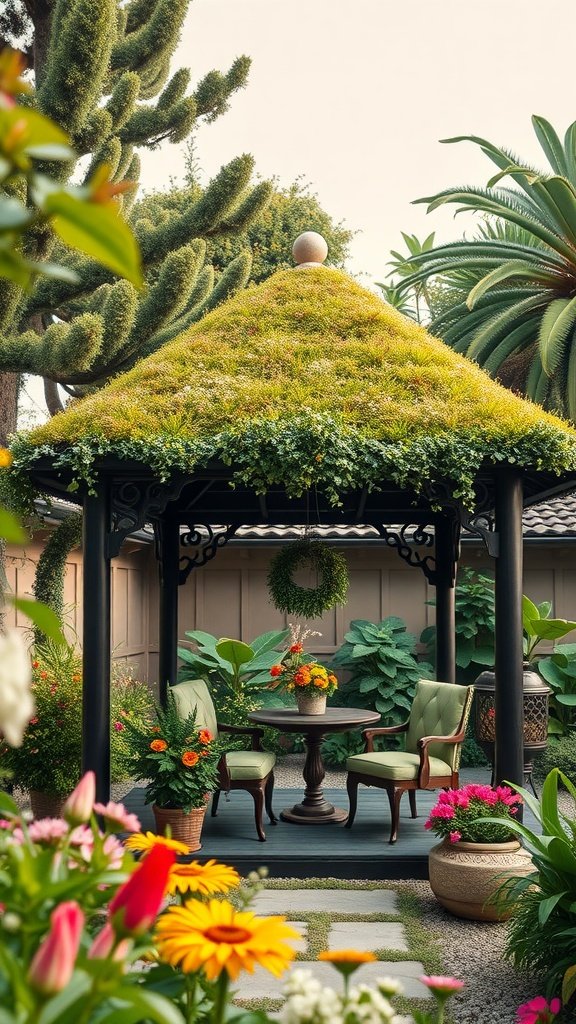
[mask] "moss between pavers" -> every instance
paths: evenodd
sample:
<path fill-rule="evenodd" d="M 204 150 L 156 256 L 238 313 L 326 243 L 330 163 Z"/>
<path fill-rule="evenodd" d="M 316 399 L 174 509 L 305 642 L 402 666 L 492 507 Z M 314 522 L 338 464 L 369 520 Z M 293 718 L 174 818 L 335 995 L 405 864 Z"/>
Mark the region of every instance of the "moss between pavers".
<path fill-rule="evenodd" d="M 420 961 L 428 974 L 438 974 L 444 970 L 439 948 L 440 937 L 422 922 L 423 912 L 422 902 L 416 894 L 402 887 L 402 882 L 387 886 L 378 881 L 366 880 L 354 882 L 331 878 L 312 879 L 270 879 L 264 883 L 263 888 L 278 891 L 287 891 L 301 889 L 327 889 L 379 891 L 385 889 L 396 893 L 398 898 L 398 914 L 351 914 L 298 911 L 298 919 L 307 923 L 308 951 L 296 954 L 296 961 L 309 961 L 328 948 L 328 937 L 330 925 L 337 922 L 401 922 L 405 928 L 408 946 L 406 951 L 380 949 L 374 951 L 379 960 L 398 962 L 407 961 Z M 282 1000 L 267 999 L 263 1000 L 234 1000 L 238 1005 L 244 1008 L 272 1012 L 279 1010 L 283 1004 Z M 424 1000 L 402 997 L 396 997 L 393 1002 L 398 1013 L 409 1014 L 423 1007 Z M 446 1024 L 451 1024 L 450 1018 L 446 1018 Z"/>

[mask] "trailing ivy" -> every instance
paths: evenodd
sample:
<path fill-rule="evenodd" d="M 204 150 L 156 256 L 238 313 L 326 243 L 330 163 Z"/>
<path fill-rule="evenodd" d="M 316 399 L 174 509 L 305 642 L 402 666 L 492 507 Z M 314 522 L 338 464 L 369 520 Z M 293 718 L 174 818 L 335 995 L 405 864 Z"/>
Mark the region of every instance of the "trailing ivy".
<path fill-rule="evenodd" d="M 280 611 L 301 616 L 306 619 L 320 617 L 323 612 L 337 605 L 345 605 L 349 582 L 347 563 L 344 556 L 320 541 L 305 539 L 298 542 L 294 542 L 282 548 L 272 560 L 268 578 L 268 585 L 274 606 Z M 293 578 L 294 572 L 303 565 L 308 565 L 317 575 L 317 587 L 307 588 L 296 584 Z"/>
<path fill-rule="evenodd" d="M 38 560 L 34 584 L 34 595 L 36 599 L 44 602 L 53 610 L 61 621 L 63 612 L 64 582 L 64 573 L 68 554 L 82 542 L 82 513 L 74 513 L 63 520 L 49 538 Z M 46 638 L 42 630 L 37 627 L 35 631 L 35 644 L 43 642 Z"/>

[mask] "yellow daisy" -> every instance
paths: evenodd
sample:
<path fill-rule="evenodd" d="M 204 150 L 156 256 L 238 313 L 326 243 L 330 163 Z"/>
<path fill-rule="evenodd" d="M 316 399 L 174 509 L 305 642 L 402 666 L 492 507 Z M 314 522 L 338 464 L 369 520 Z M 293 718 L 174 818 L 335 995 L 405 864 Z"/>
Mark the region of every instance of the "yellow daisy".
<path fill-rule="evenodd" d="M 227 900 L 209 900 L 208 902 L 192 901 L 185 906 L 170 906 L 157 922 L 155 937 L 161 960 L 190 974 L 202 969 L 209 981 L 216 980 L 224 969 L 233 981 L 243 969 L 251 973 L 256 965 L 262 966 L 276 976 L 281 975 L 295 955 L 294 949 L 286 944 L 286 940 L 301 938 L 299 934 L 285 923 L 285 917 L 258 918 L 252 911 L 237 911 Z"/>
<path fill-rule="evenodd" d="M 165 846 L 172 850 L 178 854 L 190 854 L 190 848 L 185 844 L 179 841 L 147 831 L 146 833 L 132 833 L 125 841 L 125 847 L 130 850 L 137 851 L 141 851 L 147 853 L 151 851 L 154 846 L 160 845 Z"/>
<path fill-rule="evenodd" d="M 218 893 L 225 893 L 239 885 L 240 881 L 239 875 L 234 868 L 218 863 L 214 858 L 202 864 L 196 860 L 190 863 L 175 864 L 171 870 L 168 881 L 167 892 L 173 895 L 177 892 L 184 893 L 197 893 L 203 896 L 208 896 Z"/>

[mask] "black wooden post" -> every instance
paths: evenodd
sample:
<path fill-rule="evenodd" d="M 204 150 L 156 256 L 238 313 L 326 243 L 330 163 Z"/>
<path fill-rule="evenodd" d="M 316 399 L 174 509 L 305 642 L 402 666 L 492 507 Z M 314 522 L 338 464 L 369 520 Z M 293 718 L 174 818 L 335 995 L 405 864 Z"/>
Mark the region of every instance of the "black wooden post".
<path fill-rule="evenodd" d="M 111 653 L 110 630 L 110 560 L 108 550 L 108 537 L 110 526 L 110 494 L 108 481 L 103 479 L 96 482 L 97 493 L 84 496 L 83 551 L 83 697 L 82 764 L 83 771 L 92 770 L 96 773 L 96 799 L 107 803 L 110 793 L 110 665 Z"/>
<path fill-rule="evenodd" d="M 456 554 L 453 524 L 445 517 L 435 524 L 435 548 L 437 580 L 436 585 L 436 672 L 438 680 L 449 683 L 456 683 L 455 585 Z"/>
<path fill-rule="evenodd" d="M 498 554 L 495 560 L 495 731 L 494 776 L 497 785 L 505 781 L 523 785 L 523 652 L 522 597 L 523 542 L 522 531 L 523 493 L 522 477 L 519 471 L 508 468 L 499 471 L 496 477 L 495 527 L 498 537 Z"/>
<path fill-rule="evenodd" d="M 163 520 L 158 525 L 158 544 L 160 591 L 159 626 L 159 697 L 162 704 L 166 704 L 168 691 L 168 687 L 176 682 L 177 672 L 178 606 L 180 541 L 180 531 L 178 522 Z"/>

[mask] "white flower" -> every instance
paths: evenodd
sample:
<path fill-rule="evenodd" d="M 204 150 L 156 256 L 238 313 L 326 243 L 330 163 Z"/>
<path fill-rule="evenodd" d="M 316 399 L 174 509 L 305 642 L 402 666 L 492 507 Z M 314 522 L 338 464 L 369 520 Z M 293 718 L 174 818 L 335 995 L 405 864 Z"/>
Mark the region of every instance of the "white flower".
<path fill-rule="evenodd" d="M 13 629 L 0 634 L 0 729 L 9 745 L 16 747 L 21 745 L 25 729 L 34 712 L 34 704 L 31 692 L 32 669 L 28 650 L 19 632 Z"/>
<path fill-rule="evenodd" d="M 376 979 L 376 983 L 378 990 L 385 996 L 390 997 L 397 995 L 402 994 L 404 990 L 401 982 L 396 978 L 385 976 L 380 978 Z"/>

